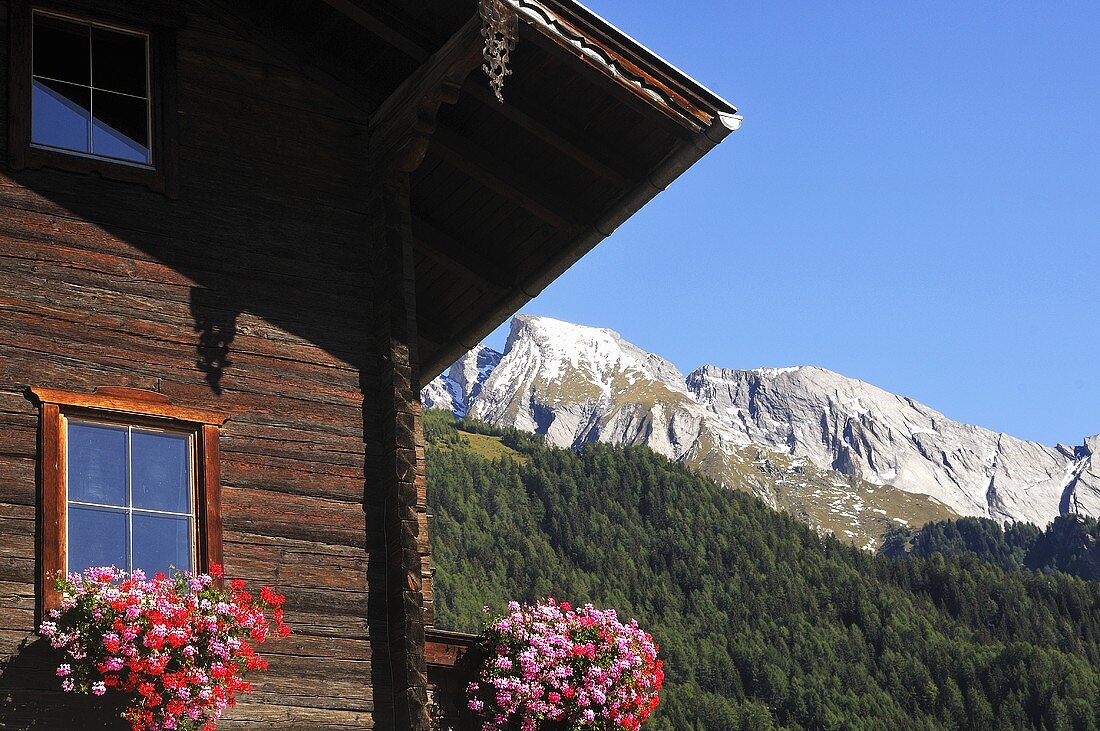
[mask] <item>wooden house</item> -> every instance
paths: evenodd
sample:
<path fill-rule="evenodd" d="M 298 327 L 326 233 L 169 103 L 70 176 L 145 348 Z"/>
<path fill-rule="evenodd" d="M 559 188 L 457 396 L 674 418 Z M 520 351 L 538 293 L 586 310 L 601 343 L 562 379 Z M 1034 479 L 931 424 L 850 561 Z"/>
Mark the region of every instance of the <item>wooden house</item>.
<path fill-rule="evenodd" d="M 38 620 L 57 598 L 52 579 L 60 571 L 109 562 L 152 570 L 172 565 L 200 571 L 219 561 L 230 575 L 285 591 L 293 636 L 266 646 L 271 668 L 220 729 L 428 729 L 428 668 L 449 663 L 462 639 L 434 631 L 419 387 L 503 321 L 739 126 L 734 108 L 573 0 L 0 0 L 7 114 L 0 128 L 7 159 L 0 172 L 0 729 L 122 728 L 96 700 L 61 693 L 49 644 L 35 634 Z M 481 65 L 503 82 L 501 102 Z"/>

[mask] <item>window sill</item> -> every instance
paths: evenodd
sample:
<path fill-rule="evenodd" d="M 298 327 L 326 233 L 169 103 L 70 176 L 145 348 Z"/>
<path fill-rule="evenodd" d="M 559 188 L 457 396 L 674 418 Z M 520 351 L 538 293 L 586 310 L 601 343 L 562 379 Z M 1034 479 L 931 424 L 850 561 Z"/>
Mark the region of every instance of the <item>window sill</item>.
<path fill-rule="evenodd" d="M 44 148 L 30 146 L 24 151 L 21 169 L 36 169 L 47 168 L 82 174 L 96 174 L 105 179 L 141 185 L 152 191 L 175 197 L 174 191 L 170 190 L 164 173 L 155 168 L 72 154 Z"/>

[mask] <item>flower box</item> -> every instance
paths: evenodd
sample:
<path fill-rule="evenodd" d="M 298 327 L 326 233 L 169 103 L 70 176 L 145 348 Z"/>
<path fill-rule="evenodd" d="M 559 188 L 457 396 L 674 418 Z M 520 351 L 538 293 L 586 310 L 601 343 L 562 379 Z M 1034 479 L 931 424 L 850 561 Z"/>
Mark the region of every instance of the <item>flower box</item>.
<path fill-rule="evenodd" d="M 138 569 L 130 574 L 113 567 L 94 567 L 58 580 L 58 589 L 62 597 L 60 609 L 53 610 L 39 629 L 64 656 L 56 671 L 64 691 L 99 696 L 121 696 L 124 717 L 135 731 L 213 731 L 222 713 L 235 704 L 237 694 L 251 692 L 253 686 L 243 678 L 247 671 L 267 668 L 267 663 L 253 648 L 272 634 L 285 637 L 291 632 L 283 620 L 283 597 L 265 586 L 255 598 L 238 579 L 230 582 L 229 591 L 218 586 L 222 568 L 214 565 L 210 575 L 177 572 L 171 578 L 158 574 L 150 580 Z"/>

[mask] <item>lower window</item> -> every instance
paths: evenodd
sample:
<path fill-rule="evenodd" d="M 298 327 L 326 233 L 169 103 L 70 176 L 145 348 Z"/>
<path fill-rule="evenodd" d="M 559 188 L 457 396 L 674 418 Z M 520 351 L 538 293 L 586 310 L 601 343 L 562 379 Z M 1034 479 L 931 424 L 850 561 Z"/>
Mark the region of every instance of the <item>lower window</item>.
<path fill-rule="evenodd" d="M 148 576 L 173 569 L 195 571 L 195 527 L 194 433 L 149 428 L 111 422 L 68 418 L 66 422 L 66 499 L 67 507 L 66 556 L 67 572 L 78 572 L 89 566 L 116 566 L 130 571 L 141 568 Z"/>
<path fill-rule="evenodd" d="M 80 572 L 91 566 L 113 566 L 130 571 L 141 569 L 149 576 L 173 570 L 204 572 L 222 561 L 219 468 L 219 432 L 227 417 L 219 412 L 173 405 L 161 394 L 120 387 L 101 387 L 91 394 L 40 388 L 30 389 L 40 408 L 40 533 L 38 563 L 40 612 L 56 607 L 59 599 L 53 584 L 60 573 Z"/>

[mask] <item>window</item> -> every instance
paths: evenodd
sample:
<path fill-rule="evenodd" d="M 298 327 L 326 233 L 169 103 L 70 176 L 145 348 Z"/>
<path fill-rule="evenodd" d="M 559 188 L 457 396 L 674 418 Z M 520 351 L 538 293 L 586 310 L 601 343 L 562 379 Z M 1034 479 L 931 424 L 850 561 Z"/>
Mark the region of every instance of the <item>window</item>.
<path fill-rule="evenodd" d="M 95 173 L 104 178 L 141 184 L 174 198 L 177 193 L 175 30 L 185 22 L 184 11 L 177 3 L 141 7 L 140 12 L 127 3 L 87 3 L 88 17 L 72 14 L 72 5 L 61 0 L 9 0 L 9 91 L 8 158 L 13 170 L 51 168 L 83 173 Z"/>
<path fill-rule="evenodd" d="M 151 116 L 148 35 L 73 20 L 34 10 L 32 21 L 32 108 L 31 143 L 38 146 L 132 163 L 151 165 Z"/>
<path fill-rule="evenodd" d="M 112 565 L 129 570 L 140 568 L 148 574 L 175 569 L 206 572 L 212 563 L 221 563 L 221 537 L 218 435 L 226 416 L 217 412 L 174 406 L 163 395 L 134 389 L 105 387 L 92 394 L 45 389 L 31 389 L 40 407 L 40 545 L 39 566 L 41 609 L 53 608 L 58 600 L 52 584 L 58 573 L 80 571 L 89 566 Z"/>
<path fill-rule="evenodd" d="M 162 430 L 112 422 L 65 418 L 66 445 L 67 571 L 78 572 L 89 566 L 113 565 L 129 570 L 140 568 L 150 575 L 174 568 L 191 571 L 195 568 L 193 455 L 195 435 L 191 432 Z"/>

